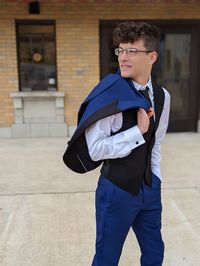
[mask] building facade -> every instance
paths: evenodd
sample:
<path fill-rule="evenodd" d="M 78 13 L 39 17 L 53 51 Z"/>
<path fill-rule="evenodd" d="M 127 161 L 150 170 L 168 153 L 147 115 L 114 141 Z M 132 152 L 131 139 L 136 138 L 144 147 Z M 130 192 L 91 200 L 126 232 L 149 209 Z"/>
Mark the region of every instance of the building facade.
<path fill-rule="evenodd" d="M 162 35 L 159 59 L 153 70 L 153 78 L 160 84 L 168 89 L 172 97 L 172 104 L 169 131 L 175 132 L 192 131 L 200 131 L 200 92 L 199 88 L 200 80 L 200 54 L 199 50 L 200 40 L 200 0 L 194 0 L 68 0 L 44 0 L 38 1 L 16 0 L 0 0 L 0 7 L 0 101 L 0 137 L 56 137 L 71 136 L 76 126 L 77 112 L 82 101 L 90 91 L 106 74 L 117 71 L 117 61 L 113 53 L 112 34 L 113 28 L 121 21 L 130 20 L 150 22 L 160 26 Z"/>

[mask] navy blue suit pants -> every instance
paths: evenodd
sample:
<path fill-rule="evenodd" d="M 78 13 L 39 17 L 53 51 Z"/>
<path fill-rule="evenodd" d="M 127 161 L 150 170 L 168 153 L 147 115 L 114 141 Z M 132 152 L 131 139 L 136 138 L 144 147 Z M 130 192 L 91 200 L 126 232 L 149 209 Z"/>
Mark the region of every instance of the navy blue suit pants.
<path fill-rule="evenodd" d="M 135 196 L 121 189 L 106 178 L 100 175 L 95 197 L 96 205 L 96 252 L 91 266 L 117 266 L 119 262 L 120 257 L 125 240 L 130 228 L 134 231 L 141 250 L 141 256 L 140 260 L 141 266 L 161 266 L 162 264 L 164 253 L 164 244 L 161 235 L 161 213 L 162 209 L 161 202 L 161 183 L 159 178 L 152 173 L 152 187 L 143 184 L 138 195 Z"/>

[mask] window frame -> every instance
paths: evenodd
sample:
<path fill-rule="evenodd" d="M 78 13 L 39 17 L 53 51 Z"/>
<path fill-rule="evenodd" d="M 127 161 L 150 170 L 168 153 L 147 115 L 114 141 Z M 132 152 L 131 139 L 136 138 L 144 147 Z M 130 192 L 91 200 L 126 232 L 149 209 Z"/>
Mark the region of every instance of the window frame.
<path fill-rule="evenodd" d="M 53 26 L 54 34 L 55 53 L 55 65 L 56 75 L 55 73 L 56 80 L 56 84 L 55 86 L 56 90 L 54 91 L 58 91 L 58 82 L 57 63 L 57 52 L 56 33 L 56 25 L 55 20 L 15 20 L 15 24 L 16 40 L 16 44 L 17 62 L 18 80 L 18 85 L 19 91 L 23 92 L 21 84 L 20 65 L 20 61 L 19 36 L 19 26 L 24 25 L 49 25 Z M 44 91 L 49 91 L 47 90 L 41 90 Z M 32 88 L 31 91 L 32 92 L 33 92 Z"/>

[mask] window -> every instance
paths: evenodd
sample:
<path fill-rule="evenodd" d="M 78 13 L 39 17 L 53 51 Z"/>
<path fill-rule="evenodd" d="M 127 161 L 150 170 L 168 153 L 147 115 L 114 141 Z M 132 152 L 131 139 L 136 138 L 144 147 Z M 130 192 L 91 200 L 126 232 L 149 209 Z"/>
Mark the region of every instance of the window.
<path fill-rule="evenodd" d="M 16 25 L 17 27 L 17 45 L 18 57 L 19 79 L 19 86 L 21 91 L 42 91 L 51 90 L 55 91 L 57 87 L 56 61 L 55 44 L 55 26 L 54 22 L 50 21 L 44 22 L 46 21 L 24 21 L 20 22 L 18 21 Z"/>

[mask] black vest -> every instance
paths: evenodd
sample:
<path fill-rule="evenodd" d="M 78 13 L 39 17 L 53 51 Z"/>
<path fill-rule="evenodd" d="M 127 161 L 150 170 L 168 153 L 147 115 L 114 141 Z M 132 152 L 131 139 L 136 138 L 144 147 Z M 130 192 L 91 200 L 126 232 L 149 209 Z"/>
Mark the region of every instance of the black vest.
<path fill-rule="evenodd" d="M 151 186 L 151 183 L 149 184 L 149 179 L 147 182 L 146 177 L 151 175 L 151 155 L 153 146 L 155 142 L 155 133 L 158 126 L 164 103 L 164 92 L 162 88 L 154 84 L 153 83 L 155 114 L 155 126 L 150 126 L 148 132 L 143 135 L 145 143 L 141 145 L 136 148 L 127 156 L 123 158 L 111 159 L 105 160 L 101 169 L 101 174 L 108 179 L 113 183 L 121 188 L 126 191 L 134 195 L 138 194 L 144 181 L 149 185 Z M 122 126 L 119 131 L 113 133 L 116 134 L 137 125 L 137 109 L 131 109 L 123 112 L 123 122 Z"/>

